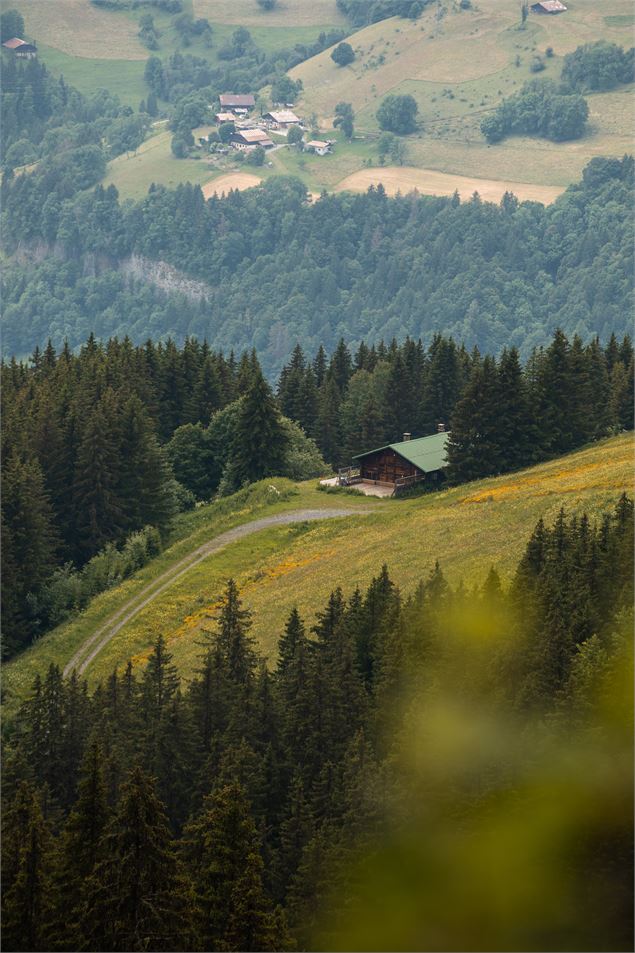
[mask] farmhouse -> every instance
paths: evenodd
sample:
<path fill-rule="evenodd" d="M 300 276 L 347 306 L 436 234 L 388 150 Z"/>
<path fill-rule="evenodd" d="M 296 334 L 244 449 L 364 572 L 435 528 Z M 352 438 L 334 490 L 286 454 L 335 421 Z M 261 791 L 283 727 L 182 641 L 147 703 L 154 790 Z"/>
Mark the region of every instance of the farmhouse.
<path fill-rule="evenodd" d="M 286 130 L 294 126 L 300 126 L 301 120 L 291 110 L 285 109 L 286 110 L 272 111 L 265 114 L 263 118 L 266 123 L 275 129 Z"/>
<path fill-rule="evenodd" d="M 424 482 L 434 485 L 444 479 L 447 445 L 450 435 L 442 424 L 438 424 L 438 433 L 414 439 L 407 432 L 403 436 L 403 440 L 356 455 L 352 466 L 340 470 L 337 478 L 328 482 L 343 486 L 352 486 L 369 495 L 393 496 L 410 487 Z"/>
<path fill-rule="evenodd" d="M 220 106 L 222 111 L 229 110 L 249 110 L 254 108 L 255 104 L 255 97 L 251 94 L 238 94 L 228 93 L 219 95 Z"/>
<path fill-rule="evenodd" d="M 541 0 L 541 2 L 534 3 L 531 7 L 532 12 L 542 14 L 558 14 L 566 11 L 567 7 L 559 0 Z"/>
<path fill-rule="evenodd" d="M 331 144 L 329 141 L 311 140 L 305 144 L 304 149 L 307 150 L 311 150 L 319 156 L 323 156 L 331 152 Z"/>
<path fill-rule="evenodd" d="M 241 129 L 234 132 L 229 140 L 234 149 L 246 151 L 252 150 L 259 146 L 265 149 L 273 148 L 274 144 L 265 131 L 258 129 Z"/>
<path fill-rule="evenodd" d="M 7 49 L 12 51 L 16 57 L 30 59 L 36 56 L 37 52 L 37 47 L 33 44 L 28 43 L 22 39 L 15 37 L 3 42 L 2 46 Z"/>
<path fill-rule="evenodd" d="M 234 122 L 235 118 L 234 113 L 230 112 L 221 111 L 215 115 L 215 120 L 218 125 L 229 122 Z"/>

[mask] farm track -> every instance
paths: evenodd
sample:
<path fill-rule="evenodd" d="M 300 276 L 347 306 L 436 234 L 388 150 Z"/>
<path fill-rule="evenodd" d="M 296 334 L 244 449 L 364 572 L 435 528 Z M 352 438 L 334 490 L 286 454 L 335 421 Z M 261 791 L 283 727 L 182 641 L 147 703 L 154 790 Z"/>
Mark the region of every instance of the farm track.
<path fill-rule="evenodd" d="M 64 668 L 64 676 L 68 676 L 73 670 L 82 675 L 87 668 L 109 641 L 142 610 L 187 572 L 203 560 L 236 541 L 272 526 L 319 520 L 358 514 L 368 514 L 370 510 L 355 508 L 338 508 L 334 509 L 302 509 L 261 518 L 235 527 L 222 533 L 179 560 L 130 599 L 113 614 L 78 648 Z"/>

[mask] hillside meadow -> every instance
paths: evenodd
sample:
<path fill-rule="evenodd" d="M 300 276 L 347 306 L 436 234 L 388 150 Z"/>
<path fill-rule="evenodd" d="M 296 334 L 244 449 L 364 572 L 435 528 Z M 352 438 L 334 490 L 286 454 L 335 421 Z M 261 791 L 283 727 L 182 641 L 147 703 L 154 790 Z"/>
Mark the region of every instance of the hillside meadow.
<path fill-rule="evenodd" d="M 228 576 L 237 579 L 247 607 L 254 612 L 254 634 L 264 656 L 271 656 L 289 611 L 295 604 L 309 620 L 336 585 L 365 587 L 386 561 L 392 577 L 407 593 L 429 572 L 438 558 L 448 579 L 471 586 L 480 584 L 492 565 L 506 582 L 539 517 L 551 524 L 562 505 L 568 510 L 596 517 L 609 509 L 623 491 L 632 491 L 633 434 L 603 440 L 578 452 L 526 470 L 411 499 L 380 501 L 348 491 L 328 493 L 318 489 L 314 481 L 298 485 L 282 480 L 271 480 L 280 497 L 256 489 L 200 508 L 182 517 L 173 544 L 157 558 L 121 585 L 95 598 L 86 611 L 53 631 L 5 668 L 5 701 L 10 711 L 28 691 L 34 677 L 52 662 L 63 666 L 82 643 L 125 603 L 173 563 L 227 529 L 267 514 L 306 508 L 356 507 L 361 514 L 321 522 L 274 526 L 239 541 L 196 565 L 134 617 L 99 654 L 85 674 L 93 684 L 132 658 L 136 666 L 143 666 L 157 634 L 164 635 L 181 671 L 187 677 L 194 673 L 205 629 L 213 625 L 216 604 Z"/>

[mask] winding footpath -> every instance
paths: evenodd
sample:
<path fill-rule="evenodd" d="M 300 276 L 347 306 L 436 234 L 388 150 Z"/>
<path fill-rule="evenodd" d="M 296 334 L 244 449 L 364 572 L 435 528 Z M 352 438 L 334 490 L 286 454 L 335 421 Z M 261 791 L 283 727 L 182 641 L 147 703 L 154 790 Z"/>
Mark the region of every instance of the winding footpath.
<path fill-rule="evenodd" d="M 86 669 L 111 639 L 142 610 L 188 571 L 206 558 L 238 540 L 272 526 L 327 519 L 359 514 L 366 514 L 371 511 L 357 508 L 305 509 L 291 511 L 257 519 L 230 529 L 202 545 L 175 563 L 158 577 L 149 583 L 108 618 L 75 652 L 64 668 L 64 676 L 68 676 L 74 669 L 79 674 L 84 673 Z"/>

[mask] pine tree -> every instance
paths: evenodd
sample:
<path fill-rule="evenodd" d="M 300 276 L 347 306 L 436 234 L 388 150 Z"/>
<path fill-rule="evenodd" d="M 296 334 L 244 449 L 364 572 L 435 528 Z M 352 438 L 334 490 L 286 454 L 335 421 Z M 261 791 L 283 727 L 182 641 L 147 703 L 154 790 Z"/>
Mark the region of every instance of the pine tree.
<path fill-rule="evenodd" d="M 315 439 L 325 459 L 332 464 L 342 463 L 341 456 L 341 430 L 339 418 L 339 412 L 341 400 L 340 393 L 335 380 L 329 376 L 320 389 L 318 401 L 318 410 Z"/>
<path fill-rule="evenodd" d="M 288 937 L 281 935 L 280 926 L 262 884 L 263 866 L 259 850 L 259 840 L 243 788 L 236 782 L 222 787 L 206 799 L 202 810 L 184 830 L 183 853 L 196 887 L 197 922 L 204 949 L 245 950 L 276 950 L 289 948 Z"/>
<path fill-rule="evenodd" d="M 140 529 L 147 525 L 152 525 L 162 529 L 168 526 L 176 511 L 171 473 L 163 451 L 152 431 L 148 415 L 138 397 L 132 397 L 123 407 L 121 418 L 120 466 L 117 491 L 122 513 L 122 520 L 129 530 Z"/>
<path fill-rule="evenodd" d="M 55 897 L 56 909 L 51 931 L 55 949 L 78 949 L 81 942 L 79 926 L 84 885 L 91 875 L 100 857 L 100 842 L 109 819 L 110 811 L 107 801 L 102 761 L 103 755 L 100 745 L 94 740 L 88 747 L 82 765 L 77 800 L 67 820 L 60 841 L 55 872 Z"/>
<path fill-rule="evenodd" d="M 50 913 L 51 890 L 52 840 L 49 827 L 44 819 L 39 796 L 31 784 L 23 781 L 9 809 L 4 812 L 3 821 L 2 856 L 2 902 L 3 948 L 8 950 L 33 951 L 49 949 L 46 932 Z"/>
<path fill-rule="evenodd" d="M 194 941 L 192 918 L 192 891 L 176 855 L 163 806 L 156 795 L 152 779 L 136 767 L 123 785 L 117 810 L 105 833 L 100 850 L 100 859 L 86 885 L 81 927 L 87 947 L 115 951 L 157 950 L 174 951 L 191 949 Z"/>
<path fill-rule="evenodd" d="M 287 438 L 272 393 L 259 368 L 253 370 L 252 382 L 241 403 L 236 424 L 236 429 L 232 450 L 231 460 L 234 478 L 238 486 L 244 483 L 254 482 L 268 476 L 279 474 L 283 469 L 287 445 Z"/>
<path fill-rule="evenodd" d="M 118 433 L 117 406 L 113 395 L 110 391 L 90 412 L 83 428 L 78 449 L 73 489 L 73 497 L 76 516 L 75 521 L 75 543 L 78 553 L 82 558 L 87 559 L 104 547 L 106 543 L 117 538 L 121 532 L 126 519 L 118 492 L 120 458 L 117 453 Z"/>

